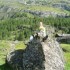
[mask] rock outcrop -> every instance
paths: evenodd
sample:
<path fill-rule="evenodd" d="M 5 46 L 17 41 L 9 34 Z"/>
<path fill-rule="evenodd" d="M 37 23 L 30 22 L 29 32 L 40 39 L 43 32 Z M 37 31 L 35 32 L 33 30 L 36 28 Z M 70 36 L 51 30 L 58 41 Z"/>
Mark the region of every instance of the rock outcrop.
<path fill-rule="evenodd" d="M 51 28 L 50 26 L 50 30 L 52 30 L 51 33 L 50 32 L 47 39 L 43 42 L 41 42 L 39 38 L 35 37 L 34 38 L 31 42 L 28 43 L 26 49 L 24 50 L 17 50 L 10 53 L 9 54 L 7 58 L 7 63 L 12 67 L 13 67 L 14 70 L 64 70 L 64 62 L 62 50 L 60 47 L 59 43 L 54 39 L 56 38 L 51 37 L 54 35 L 50 34 L 52 33 L 55 31 L 53 30 Z"/>
<path fill-rule="evenodd" d="M 48 16 L 57 17 L 69 17 L 69 14 L 63 13 L 59 13 L 51 11 L 39 11 L 29 10 L 25 10 L 23 11 L 31 14 L 36 15 L 43 17 L 50 17 Z"/>

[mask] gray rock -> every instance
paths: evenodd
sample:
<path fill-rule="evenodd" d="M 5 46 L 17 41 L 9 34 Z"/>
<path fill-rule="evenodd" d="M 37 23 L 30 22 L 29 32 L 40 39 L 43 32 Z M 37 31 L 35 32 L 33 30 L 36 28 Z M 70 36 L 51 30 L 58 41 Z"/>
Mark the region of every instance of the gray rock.
<path fill-rule="evenodd" d="M 17 50 L 9 53 L 9 55 L 7 57 L 7 63 L 12 67 L 13 67 L 14 70 L 64 70 L 64 62 L 62 48 L 61 50 L 59 43 L 55 40 L 56 39 L 52 37 L 54 32 L 54 29 L 49 26 L 49 28 L 51 31 L 51 33 L 47 32 L 48 36 L 48 38 L 43 42 L 42 43 L 38 37 L 36 38 L 35 36 L 34 39 L 30 42 L 28 43 L 26 49 L 24 50 Z"/>
<path fill-rule="evenodd" d="M 34 15 L 35 15 L 43 17 L 50 17 L 48 16 L 57 17 L 69 17 L 70 15 L 65 13 L 58 13 L 51 11 L 37 11 L 29 10 L 25 10 L 23 11 Z"/>

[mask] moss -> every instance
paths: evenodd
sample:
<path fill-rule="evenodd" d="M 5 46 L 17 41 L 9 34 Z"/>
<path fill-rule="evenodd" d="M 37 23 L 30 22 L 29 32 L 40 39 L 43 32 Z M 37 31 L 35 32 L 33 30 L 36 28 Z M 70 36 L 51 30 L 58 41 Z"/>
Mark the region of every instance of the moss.
<path fill-rule="evenodd" d="M 26 48 L 25 44 L 21 41 L 15 46 L 15 50 L 24 49 Z"/>

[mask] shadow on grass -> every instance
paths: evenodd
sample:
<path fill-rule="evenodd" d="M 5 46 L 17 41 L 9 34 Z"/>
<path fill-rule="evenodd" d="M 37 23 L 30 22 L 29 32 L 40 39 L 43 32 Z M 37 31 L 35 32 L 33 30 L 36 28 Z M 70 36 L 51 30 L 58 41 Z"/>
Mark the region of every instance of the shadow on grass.
<path fill-rule="evenodd" d="M 68 51 L 64 48 L 61 49 L 65 52 L 70 52 Z"/>
<path fill-rule="evenodd" d="M 4 65 L 0 65 L 0 70 L 14 70 L 7 64 L 2 64 Z"/>

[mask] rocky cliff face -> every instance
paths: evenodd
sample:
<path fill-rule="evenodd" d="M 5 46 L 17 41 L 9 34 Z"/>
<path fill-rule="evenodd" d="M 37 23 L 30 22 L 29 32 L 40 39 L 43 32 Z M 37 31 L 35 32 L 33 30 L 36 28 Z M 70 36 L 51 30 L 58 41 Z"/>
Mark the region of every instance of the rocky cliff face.
<path fill-rule="evenodd" d="M 56 38 L 53 38 L 53 34 L 51 34 L 55 31 L 50 28 L 49 30 L 52 30 L 50 34 L 48 30 L 47 34 L 49 34 L 47 39 L 43 42 L 41 42 L 39 38 L 34 37 L 34 39 L 30 42 L 28 43 L 26 49 L 24 50 L 18 50 L 10 52 L 7 57 L 7 63 L 12 67 L 13 67 L 14 70 L 18 70 L 16 69 L 21 70 L 64 70 L 64 62 L 62 50 L 60 47 L 59 43 L 54 39 Z"/>

